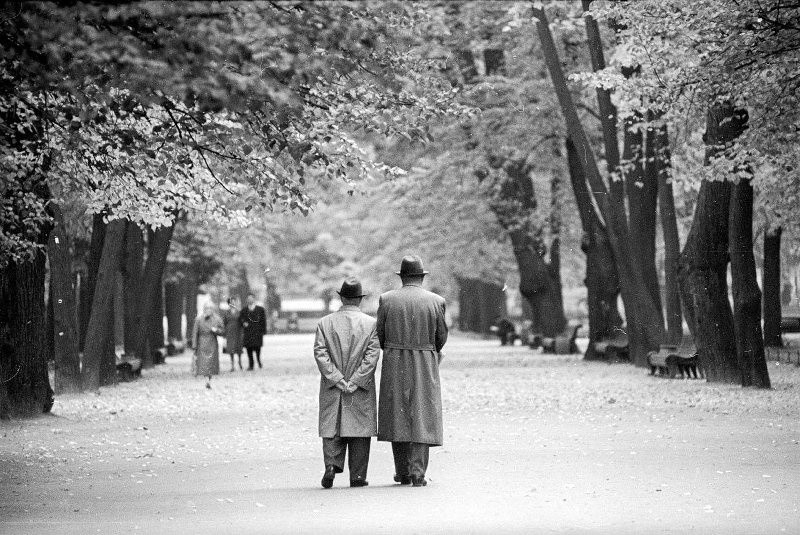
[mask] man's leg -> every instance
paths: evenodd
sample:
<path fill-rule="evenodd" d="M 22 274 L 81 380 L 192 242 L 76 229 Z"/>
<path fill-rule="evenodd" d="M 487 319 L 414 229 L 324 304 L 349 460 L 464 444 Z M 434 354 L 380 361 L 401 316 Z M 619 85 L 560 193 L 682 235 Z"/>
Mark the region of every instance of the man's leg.
<path fill-rule="evenodd" d="M 414 486 L 426 485 L 425 476 L 427 469 L 429 457 L 429 445 L 425 443 L 421 443 L 411 442 L 408 447 L 408 453 L 409 475 L 411 476 Z"/>
<path fill-rule="evenodd" d="M 346 448 L 346 441 L 337 436 L 332 438 L 323 438 L 323 455 L 325 467 L 325 471 L 322 481 L 323 488 L 331 488 L 336 473 L 341 473 L 343 470 Z"/>
<path fill-rule="evenodd" d="M 399 483 L 403 484 L 407 484 L 411 483 L 409 469 L 408 453 L 409 443 L 407 442 L 392 442 L 392 449 L 395 467 L 395 473 L 394 480 Z"/>
<path fill-rule="evenodd" d="M 246 349 L 248 359 L 249 363 L 248 370 L 253 370 L 254 366 L 253 348 L 248 346 Z"/>
<path fill-rule="evenodd" d="M 353 437 L 347 439 L 348 453 L 348 462 L 351 486 L 366 486 L 367 482 L 366 478 L 368 466 L 371 442 L 371 437 Z"/>
<path fill-rule="evenodd" d="M 260 355 L 261 351 L 261 347 L 260 346 L 254 348 L 255 355 L 259 368 L 262 368 L 262 365 Z"/>

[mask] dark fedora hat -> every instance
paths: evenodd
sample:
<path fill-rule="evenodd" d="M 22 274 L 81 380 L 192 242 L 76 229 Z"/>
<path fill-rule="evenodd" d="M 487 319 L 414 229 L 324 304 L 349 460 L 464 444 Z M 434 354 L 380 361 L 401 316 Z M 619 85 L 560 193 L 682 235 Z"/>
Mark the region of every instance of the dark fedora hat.
<path fill-rule="evenodd" d="M 410 255 L 403 257 L 401 264 L 401 270 L 395 274 L 402 276 L 419 276 L 428 274 L 429 272 L 424 270 L 421 258 L 415 255 Z"/>
<path fill-rule="evenodd" d="M 359 298 L 365 295 L 362 291 L 362 286 L 359 280 L 352 277 L 345 279 L 340 289 L 337 293 L 343 298 Z"/>

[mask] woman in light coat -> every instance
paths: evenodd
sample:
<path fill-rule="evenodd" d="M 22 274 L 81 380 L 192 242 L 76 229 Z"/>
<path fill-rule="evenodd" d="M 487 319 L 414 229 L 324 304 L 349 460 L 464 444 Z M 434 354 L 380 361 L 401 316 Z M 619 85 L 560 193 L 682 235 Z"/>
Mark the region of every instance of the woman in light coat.
<path fill-rule="evenodd" d="M 195 320 L 192 339 L 195 349 L 194 372 L 195 376 L 207 376 L 206 388 L 211 389 L 211 376 L 219 374 L 219 351 L 217 337 L 223 333 L 222 319 L 216 314 L 213 304 L 206 304 L 202 314 Z"/>

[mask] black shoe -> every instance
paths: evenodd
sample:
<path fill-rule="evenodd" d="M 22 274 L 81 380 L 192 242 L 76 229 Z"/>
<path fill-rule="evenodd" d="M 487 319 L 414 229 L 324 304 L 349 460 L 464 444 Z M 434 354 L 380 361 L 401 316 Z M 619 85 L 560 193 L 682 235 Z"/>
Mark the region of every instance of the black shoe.
<path fill-rule="evenodd" d="M 334 480 L 336 472 L 334 466 L 327 466 L 322 479 L 321 482 L 322 487 L 327 489 L 332 487 Z"/>
<path fill-rule="evenodd" d="M 364 487 L 369 485 L 367 484 L 369 484 L 367 480 L 358 479 L 356 480 L 351 480 L 350 483 L 350 487 Z"/>
<path fill-rule="evenodd" d="M 399 475 L 395 474 L 394 477 L 394 481 L 401 484 L 402 485 L 408 485 L 412 483 L 412 480 L 410 476 L 406 475 Z"/>
<path fill-rule="evenodd" d="M 427 482 L 424 476 L 411 476 L 411 482 L 413 487 L 422 487 L 427 485 Z"/>

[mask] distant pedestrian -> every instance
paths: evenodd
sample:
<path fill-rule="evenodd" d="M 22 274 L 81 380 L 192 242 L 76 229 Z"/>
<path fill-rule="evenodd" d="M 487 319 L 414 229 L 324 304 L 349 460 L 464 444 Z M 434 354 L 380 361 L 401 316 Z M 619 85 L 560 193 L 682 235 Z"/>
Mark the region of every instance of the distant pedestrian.
<path fill-rule="evenodd" d="M 416 256 L 407 256 L 402 259 L 399 275 L 403 284 L 401 288 L 381 295 L 377 315 L 377 332 L 383 355 L 379 406 L 378 441 L 391 441 L 395 467 L 395 481 L 402 484 L 427 485 L 425 477 L 429 456 L 429 447 L 443 445 L 442 411 L 439 366 L 442 356 L 441 351 L 447 339 L 448 329 L 445 320 L 445 302 L 443 298 L 422 288 L 424 277 L 428 272 L 424 270 L 421 259 Z"/>
<path fill-rule="evenodd" d="M 225 351 L 230 355 L 231 365 L 231 372 L 235 371 L 234 358 L 238 359 L 239 370 L 243 369 L 242 364 L 241 355 L 243 350 L 242 339 L 242 327 L 239 321 L 240 309 L 240 303 L 239 298 L 235 297 L 228 298 L 228 309 L 223 312 L 222 317 L 225 333 Z"/>
<path fill-rule="evenodd" d="M 195 350 L 194 365 L 194 375 L 207 377 L 206 388 L 211 388 L 211 376 L 219 374 L 219 356 L 217 336 L 223 334 L 222 320 L 216 313 L 213 304 L 206 304 L 201 315 L 195 320 L 193 330 L 192 339 Z"/>
<path fill-rule="evenodd" d="M 247 296 L 247 307 L 242 310 L 239 317 L 239 321 L 242 328 L 242 342 L 243 346 L 247 352 L 249 365 L 248 370 L 254 370 L 254 357 L 258 364 L 259 368 L 262 368 L 261 355 L 261 350 L 263 343 L 263 338 L 266 333 L 266 316 L 264 308 L 256 304 L 255 297 L 252 293 Z"/>
<path fill-rule="evenodd" d="M 319 435 L 322 439 L 325 470 L 321 483 L 324 488 L 330 488 L 333 484 L 335 474 L 343 472 L 345 455 L 347 451 L 351 487 L 366 487 L 371 437 L 377 434 L 376 395 L 374 375 L 380 355 L 375 319 L 361 312 L 359 308 L 363 295 L 361 283 L 357 279 L 349 278 L 343 283 L 339 292 L 343 306 L 337 311 L 322 318 L 318 324 L 314 346 L 314 355 L 321 374 L 319 397 Z"/>

